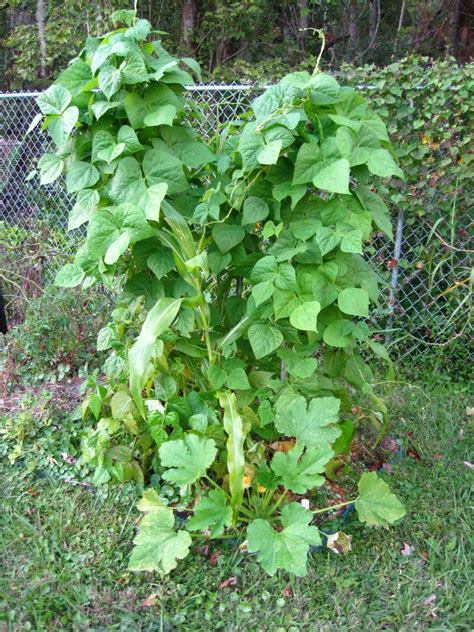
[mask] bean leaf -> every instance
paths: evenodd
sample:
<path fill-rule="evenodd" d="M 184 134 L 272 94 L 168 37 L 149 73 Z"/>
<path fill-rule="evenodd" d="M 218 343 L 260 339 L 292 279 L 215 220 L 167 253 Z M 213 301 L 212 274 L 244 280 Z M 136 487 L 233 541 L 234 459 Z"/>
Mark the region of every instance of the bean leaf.
<path fill-rule="evenodd" d="M 259 359 L 271 353 L 279 347 L 283 341 L 283 336 L 279 329 L 272 325 L 256 324 L 249 328 L 248 333 L 249 341 L 256 358 Z"/>

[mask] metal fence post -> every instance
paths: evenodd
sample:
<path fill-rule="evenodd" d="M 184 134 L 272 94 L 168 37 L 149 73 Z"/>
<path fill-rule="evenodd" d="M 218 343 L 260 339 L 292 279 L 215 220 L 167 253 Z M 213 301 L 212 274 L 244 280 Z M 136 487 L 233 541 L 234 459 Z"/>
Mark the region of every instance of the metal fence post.
<path fill-rule="evenodd" d="M 399 274 L 399 263 L 402 252 L 402 248 L 404 224 L 404 210 L 400 208 L 397 220 L 393 259 L 395 263 L 392 269 L 391 281 L 389 293 L 388 310 L 389 315 L 388 326 L 389 332 L 386 339 L 387 343 L 392 342 L 391 330 L 394 322 L 394 312 L 396 308 L 397 301 Z"/>

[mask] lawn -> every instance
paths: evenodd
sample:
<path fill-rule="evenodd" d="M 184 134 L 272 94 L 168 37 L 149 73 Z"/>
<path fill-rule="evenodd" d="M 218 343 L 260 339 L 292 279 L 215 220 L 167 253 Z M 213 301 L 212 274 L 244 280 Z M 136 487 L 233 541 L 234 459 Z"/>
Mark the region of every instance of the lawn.
<path fill-rule="evenodd" d="M 238 544 L 215 543 L 199 548 L 181 564 L 173 575 L 163 579 L 153 574 L 136 575 L 127 571 L 127 561 L 138 513 L 135 508 L 136 496 L 132 489 L 115 489 L 107 498 L 85 485 L 55 481 L 51 476 L 25 475 L 19 465 L 11 466 L 5 460 L 0 473 L 0 483 L 3 506 L 0 518 L 1 528 L 0 630 L 297 630 L 471 630 L 469 556 L 469 491 L 471 478 L 472 444 L 468 428 L 472 419 L 466 412 L 470 404 L 466 386 L 440 382 L 427 386 L 399 385 L 387 394 L 393 426 L 391 431 L 403 444 L 403 457 L 398 460 L 387 450 L 388 470 L 383 475 L 408 508 L 406 518 L 396 527 L 387 531 L 366 529 L 350 517 L 343 530 L 353 536 L 353 550 L 341 556 L 325 550 L 312 553 L 307 577 L 297 579 L 282 572 L 271 578 L 264 574 L 254 558 L 239 550 Z"/>

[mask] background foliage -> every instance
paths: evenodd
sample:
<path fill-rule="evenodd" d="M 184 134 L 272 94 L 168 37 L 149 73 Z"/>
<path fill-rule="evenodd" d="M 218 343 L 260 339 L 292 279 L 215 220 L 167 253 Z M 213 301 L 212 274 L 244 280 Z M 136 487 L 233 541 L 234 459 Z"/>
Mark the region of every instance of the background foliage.
<path fill-rule="evenodd" d="M 280 76 L 301 64 L 308 68 L 314 65 L 312 58 L 320 49 L 311 33 L 300 29 L 319 28 L 325 31 L 327 45 L 323 65 L 339 67 L 342 62 L 386 64 L 409 53 L 442 57 L 448 53 L 464 63 L 472 57 L 473 0 L 398 0 L 391 2 L 376 0 L 185 0 L 164 3 L 159 0 L 141 0 L 137 3 L 138 14 L 149 19 L 154 26 L 169 32 L 169 47 L 177 54 L 191 54 L 199 60 L 208 78 L 213 77 L 233 81 L 237 78 L 255 80 Z M 114 9 L 133 7 L 133 3 L 122 0 L 114 0 L 91 3 L 85 0 L 60 2 L 56 0 L 1 0 L 0 33 L 3 40 L 0 49 L 4 67 L 4 87 L 14 88 L 43 85 L 65 67 L 72 54 L 79 52 L 85 36 L 100 34 Z"/>

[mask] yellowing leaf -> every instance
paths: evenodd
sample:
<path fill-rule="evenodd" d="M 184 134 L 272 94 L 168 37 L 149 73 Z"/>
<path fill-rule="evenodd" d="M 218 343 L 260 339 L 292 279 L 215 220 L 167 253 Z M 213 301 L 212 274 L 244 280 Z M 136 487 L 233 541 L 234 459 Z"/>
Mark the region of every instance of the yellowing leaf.
<path fill-rule="evenodd" d="M 177 560 L 185 558 L 188 554 L 191 541 L 190 534 L 183 530 L 175 531 L 173 510 L 166 507 L 158 507 L 157 509 L 146 514 L 140 523 L 138 533 L 133 541 L 135 545 L 130 558 L 128 568 L 133 571 L 157 571 L 163 574 L 167 574 L 177 566 Z"/>

